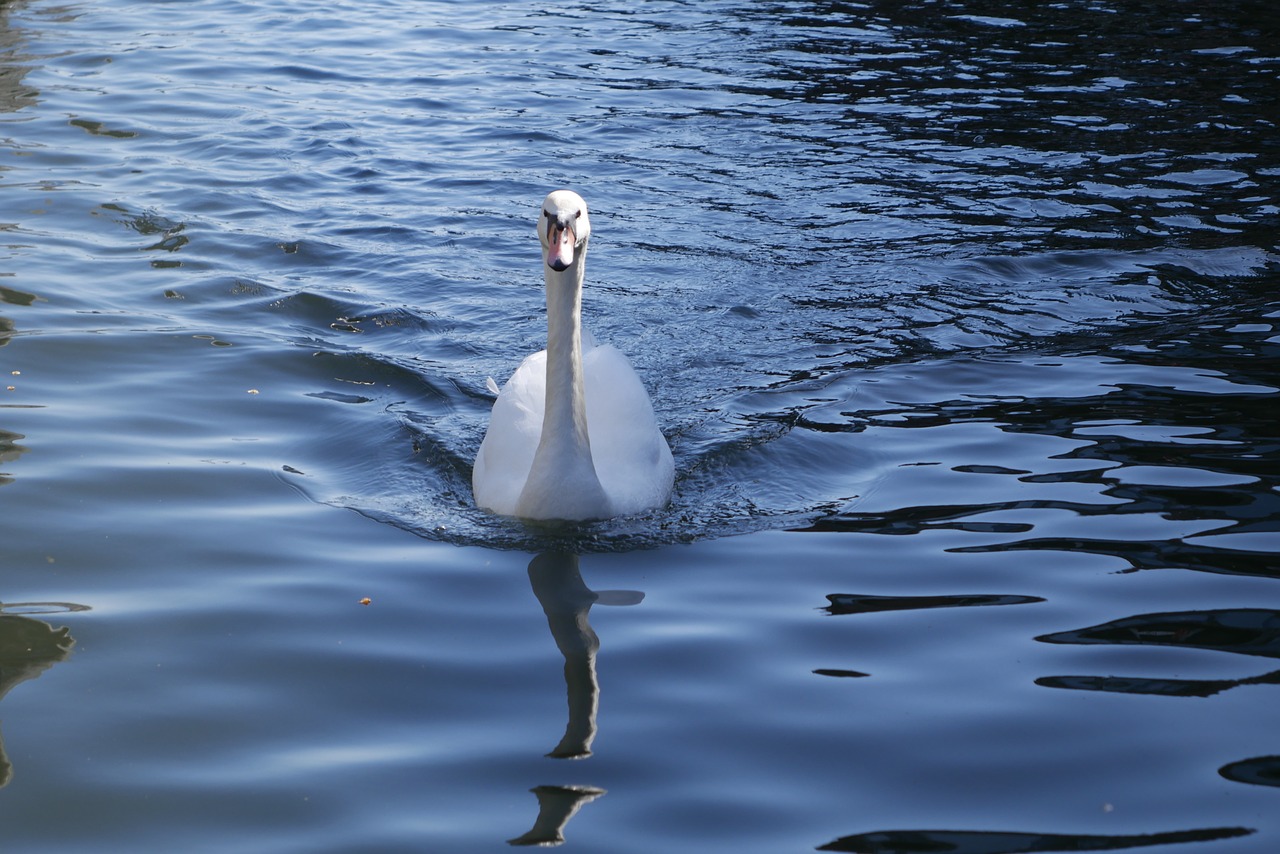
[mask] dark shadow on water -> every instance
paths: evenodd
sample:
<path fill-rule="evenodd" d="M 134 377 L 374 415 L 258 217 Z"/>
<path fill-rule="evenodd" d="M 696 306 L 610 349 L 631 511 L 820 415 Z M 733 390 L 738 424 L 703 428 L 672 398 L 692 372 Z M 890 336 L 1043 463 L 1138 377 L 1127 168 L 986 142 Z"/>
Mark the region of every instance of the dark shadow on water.
<path fill-rule="evenodd" d="M 1280 611 L 1261 609 L 1223 609 L 1207 611 L 1159 613 L 1134 616 L 1091 627 L 1039 636 L 1037 640 L 1048 643 L 1090 645 L 1099 644 L 1168 646 L 1208 650 L 1280 659 Z M 1232 688 L 1249 685 L 1280 684 L 1280 670 L 1254 677 L 1204 680 L 1164 678 L 1066 675 L 1039 677 L 1035 684 L 1047 687 L 1077 690 L 1176 697 L 1207 697 Z"/>
<path fill-rule="evenodd" d="M 831 668 L 818 668 L 811 671 L 816 675 L 838 678 L 864 678 L 869 676 L 870 674 L 859 671 Z"/>
<path fill-rule="evenodd" d="M 1135 677 L 1097 676 L 1054 676 L 1037 678 L 1036 684 L 1046 687 L 1101 692 L 1178 697 L 1208 697 L 1236 687 L 1266 684 L 1280 684 L 1280 671 L 1275 671 L 1261 676 L 1237 679 L 1223 679 L 1201 680 Z"/>
<path fill-rule="evenodd" d="M 886 596 L 855 594 L 827 594 L 830 604 L 824 608 L 831 615 L 874 613 L 891 611 L 961 607 L 988 606 L 1038 603 L 1046 600 L 1040 597 L 1017 595 L 984 595 Z"/>
<path fill-rule="evenodd" d="M 545 613 L 552 636 L 565 661 L 564 674 L 567 693 L 568 717 L 565 732 L 557 745 L 546 756 L 556 759 L 586 759 L 592 755 L 591 746 L 596 736 L 600 689 L 596 669 L 596 657 L 601 642 L 589 623 L 589 611 L 594 604 L 619 605 L 638 605 L 644 598 L 643 592 L 626 590 L 592 591 L 581 577 L 578 556 L 567 552 L 552 552 L 538 555 L 529 563 L 528 572 L 532 589 Z M 605 790 L 588 786 L 541 785 L 532 789 L 538 800 L 539 814 L 532 828 L 524 834 L 507 842 L 517 846 L 552 846 L 564 843 L 564 826 L 582 806 L 605 794 Z"/>
<path fill-rule="evenodd" d="M 0 463 L 6 463 L 18 459 L 28 450 L 25 446 L 18 444 L 18 440 L 25 438 L 24 435 L 0 429 Z M 0 486 L 13 482 L 13 478 L 3 472 L 0 472 Z"/>
<path fill-rule="evenodd" d="M 1221 651 L 1253 656 L 1280 658 L 1280 610 L 1243 608 L 1199 611 L 1157 613 L 1134 616 L 1086 628 L 1043 635 L 1036 639 L 1046 643 L 1075 644 L 1158 645 Z"/>
<path fill-rule="evenodd" d="M 10 613 L 0 613 L 0 700 L 18 684 L 35 678 L 68 656 L 75 643 L 67 627 L 56 629 L 43 621 Z M 0 605 L 0 611 L 22 610 L 27 612 L 46 613 L 53 611 L 86 610 L 84 606 L 65 605 L 56 603 L 30 603 L 25 605 L 13 604 Z M 13 776 L 12 766 L 0 740 L 0 787 L 7 785 Z"/>
<path fill-rule="evenodd" d="M 972 594 L 956 595 L 892 596 L 839 593 L 826 595 L 830 604 L 820 609 L 833 616 L 880 613 L 907 610 L 1028 604 L 1043 602 L 1042 598 L 1033 596 Z M 815 675 L 839 678 L 868 678 L 869 673 L 854 670 L 835 668 L 819 668 L 812 671 Z"/>
<path fill-rule="evenodd" d="M 1117 851 L 1153 846 L 1216 841 L 1244 836 L 1253 833 L 1252 829 L 1240 827 L 1224 827 L 1135 835 L 1094 835 L 1048 834 L 984 831 L 906 830 L 876 832 L 843 837 L 818 847 L 819 851 L 854 852 L 858 854 L 923 854 L 927 852 L 953 852 L 957 854 L 1030 854 L 1034 852 L 1062 852 Z"/>
<path fill-rule="evenodd" d="M 1220 775 L 1232 781 L 1256 785 L 1280 787 L 1280 756 L 1261 756 L 1231 763 L 1219 769 Z"/>

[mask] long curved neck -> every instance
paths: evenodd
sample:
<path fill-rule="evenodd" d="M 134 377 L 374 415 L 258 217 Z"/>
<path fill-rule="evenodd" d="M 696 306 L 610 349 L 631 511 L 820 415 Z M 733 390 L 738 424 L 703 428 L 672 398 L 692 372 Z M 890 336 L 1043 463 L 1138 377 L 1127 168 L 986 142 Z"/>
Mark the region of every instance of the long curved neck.
<path fill-rule="evenodd" d="M 548 324 L 546 391 L 542 430 L 529 475 L 517 505 L 517 515 L 529 518 L 554 519 L 578 519 L 603 518 L 609 515 L 608 502 L 595 470 L 588 433 L 584 371 L 582 357 L 581 302 L 585 253 L 583 245 L 570 266 L 562 271 L 555 271 L 544 263 Z"/>
<path fill-rule="evenodd" d="M 585 252 L 579 252 L 572 265 L 559 273 L 544 263 L 548 326 L 546 404 L 541 444 L 547 443 L 548 439 L 567 441 L 590 457 L 590 446 L 587 429 L 584 376 L 582 361 L 581 307 Z"/>

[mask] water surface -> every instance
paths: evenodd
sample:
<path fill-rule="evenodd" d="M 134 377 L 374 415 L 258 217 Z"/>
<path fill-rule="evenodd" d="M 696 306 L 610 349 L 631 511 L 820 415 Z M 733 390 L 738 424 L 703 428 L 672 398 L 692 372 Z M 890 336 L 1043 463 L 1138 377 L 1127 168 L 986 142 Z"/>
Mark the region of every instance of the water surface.
<path fill-rule="evenodd" d="M 1265 2 L 1143 7 L 1072 0 L 1030 10 L 987 2 L 529 5 L 351 0 L 334 4 L 10 0 L 0 8 L 0 470 L 6 575 L 0 610 L 4 841 L 18 851 L 487 851 L 555 843 L 574 851 L 1272 851 L 1280 838 L 1280 745 L 1275 735 L 1280 629 L 1278 141 L 1280 17 Z M 676 455 L 672 505 L 640 517 L 548 530 L 489 516 L 472 505 L 469 469 L 492 403 L 485 378 L 504 379 L 545 337 L 533 219 L 542 196 L 557 185 L 577 188 L 593 209 L 586 322 L 635 361 Z"/>

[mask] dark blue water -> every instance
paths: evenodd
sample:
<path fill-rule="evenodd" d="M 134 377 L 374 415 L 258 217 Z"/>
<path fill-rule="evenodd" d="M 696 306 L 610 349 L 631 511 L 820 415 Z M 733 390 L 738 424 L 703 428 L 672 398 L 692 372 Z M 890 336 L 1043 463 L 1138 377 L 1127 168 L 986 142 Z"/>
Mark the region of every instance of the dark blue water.
<path fill-rule="evenodd" d="M 1267 4 L 1061 2 L 1032 8 L 985 2 L 518 5 L 359 0 L 327 4 L 0 0 L 0 500 L 5 573 L 0 591 L 0 839 L 13 851 L 471 852 L 556 844 L 581 852 L 1274 851 L 1280 844 L 1280 434 L 1280 133 L 1280 15 Z M 635 362 L 677 458 L 672 505 L 641 517 L 552 529 L 487 516 L 470 501 L 470 467 L 492 405 L 485 378 L 504 379 L 546 335 L 533 220 L 543 194 L 560 185 L 581 191 L 593 208 L 586 323 Z"/>

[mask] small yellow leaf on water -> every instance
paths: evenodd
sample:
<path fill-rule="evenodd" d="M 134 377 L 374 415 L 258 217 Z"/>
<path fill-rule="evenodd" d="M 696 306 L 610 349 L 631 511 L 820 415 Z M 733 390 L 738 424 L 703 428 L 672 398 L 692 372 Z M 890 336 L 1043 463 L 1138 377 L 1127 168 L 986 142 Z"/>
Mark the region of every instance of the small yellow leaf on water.
<path fill-rule="evenodd" d="M 367 606 L 371 604 L 371 600 L 369 597 L 365 597 L 358 601 L 362 605 Z"/>

